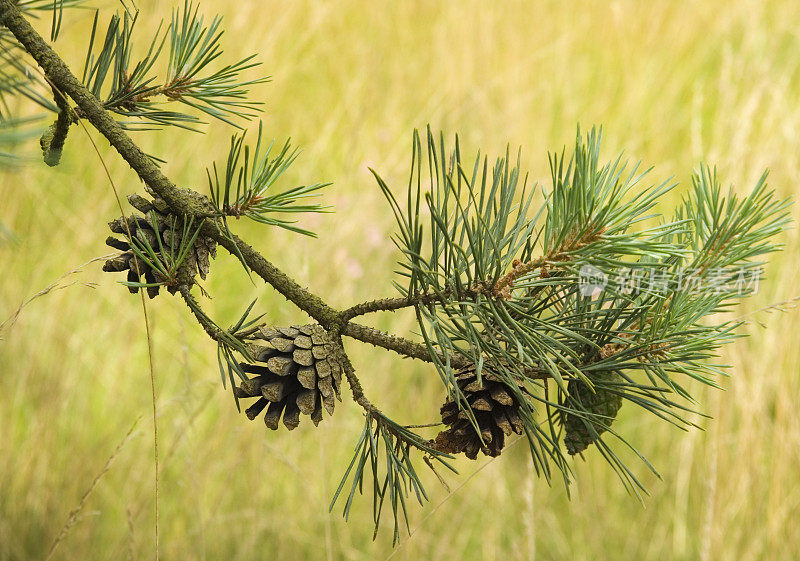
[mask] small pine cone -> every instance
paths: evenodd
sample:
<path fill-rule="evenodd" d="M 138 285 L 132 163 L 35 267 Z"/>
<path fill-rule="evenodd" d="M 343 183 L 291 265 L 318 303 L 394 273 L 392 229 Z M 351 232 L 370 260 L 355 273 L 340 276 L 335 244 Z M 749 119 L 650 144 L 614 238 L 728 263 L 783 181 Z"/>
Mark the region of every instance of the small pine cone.
<path fill-rule="evenodd" d="M 252 420 L 266 408 L 264 420 L 268 428 L 276 431 L 282 415 L 284 424 L 290 431 L 298 426 L 301 413 L 309 416 L 316 426 L 321 421 L 323 408 L 332 416 L 336 397 L 341 401 L 340 392 L 342 369 L 335 349 L 324 328 L 316 324 L 300 326 L 271 328 L 261 328 L 252 337 L 264 341 L 254 347 L 253 356 L 259 364 L 241 364 L 242 369 L 253 376 L 234 390 L 238 398 L 259 397 L 257 401 L 244 412 Z"/>
<path fill-rule="evenodd" d="M 594 392 L 585 382 L 578 379 L 569 380 L 567 388 L 570 396 L 577 401 L 588 411 L 599 416 L 591 420 L 567 413 L 563 415 L 563 422 L 565 429 L 564 443 L 569 454 L 573 455 L 582 452 L 590 445 L 596 441 L 597 437 L 591 433 L 585 423 L 589 422 L 598 436 L 609 429 L 622 404 L 622 399 L 620 395 L 595 386 Z M 615 372 L 608 372 L 594 378 L 612 382 L 622 381 L 621 376 Z"/>
<path fill-rule="evenodd" d="M 495 374 L 484 366 L 479 382 L 474 365 L 463 369 L 456 373 L 457 383 L 470 405 L 480 430 L 480 436 L 470 422 L 466 411 L 461 411 L 457 402 L 448 400 L 441 408 L 442 422 L 450 428 L 439 433 L 432 443 L 433 448 L 442 452 L 455 454 L 463 452 L 469 459 L 476 459 L 479 450 L 486 455 L 494 457 L 500 454 L 505 444 L 505 437 L 512 433 L 523 434 L 523 424 L 519 414 L 519 402 L 514 392 Z"/>
<path fill-rule="evenodd" d="M 165 252 L 171 256 L 178 256 L 183 232 L 183 221 L 169 213 L 167 205 L 160 199 L 148 200 L 134 193 L 127 198 L 133 206 L 144 215 L 117 218 L 108 224 L 113 233 L 124 235 L 122 240 L 110 235 L 106 240 L 106 244 L 123 252 L 106 261 L 102 269 L 107 272 L 127 272 L 127 282 L 141 282 L 144 276 L 144 282 L 153 284 L 165 283 L 169 292 L 174 293 L 178 287 L 174 280 L 163 278 L 163 275 L 135 255 L 127 238 L 128 232 L 140 241 L 148 243 L 161 259 L 160 248 L 163 246 Z M 198 274 L 204 280 L 210 270 L 210 258 L 216 257 L 216 242 L 211 238 L 197 236 L 180 269 L 186 272 L 181 278 L 186 283 Z M 148 296 L 153 299 L 159 292 L 160 286 L 147 287 Z M 138 287 L 130 286 L 129 291 L 134 294 L 138 292 Z"/>

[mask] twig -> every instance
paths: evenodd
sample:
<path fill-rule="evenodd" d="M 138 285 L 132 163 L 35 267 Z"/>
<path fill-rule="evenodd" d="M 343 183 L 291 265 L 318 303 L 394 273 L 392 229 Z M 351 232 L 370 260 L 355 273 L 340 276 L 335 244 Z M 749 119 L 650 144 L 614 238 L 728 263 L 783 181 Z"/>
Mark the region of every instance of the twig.
<path fill-rule="evenodd" d="M 341 363 L 352 392 L 354 401 L 360 405 L 367 413 L 372 415 L 377 418 L 383 418 L 383 414 L 365 395 L 359 379 L 356 374 L 353 366 L 346 353 L 340 336 L 336 336 L 334 342 L 338 352 L 338 359 Z"/>
<path fill-rule="evenodd" d="M 419 294 L 408 298 L 402 297 L 378 299 L 358 304 L 347 309 L 342 312 L 342 320 L 349 321 L 354 318 L 363 315 L 380 311 L 394 311 L 405 308 L 434 302 L 442 297 L 436 294 Z"/>
<path fill-rule="evenodd" d="M 24 18 L 12 0 L 0 0 L 0 23 L 8 28 L 42 69 L 49 83 L 68 96 L 76 103 L 83 118 L 79 122 L 89 121 L 109 142 L 134 170 L 150 190 L 165 201 L 174 212 L 199 219 L 201 234 L 210 237 L 232 254 L 241 257 L 248 267 L 290 301 L 327 329 L 341 330 L 341 334 L 415 358 L 433 362 L 426 346 L 364 326 L 347 322 L 345 314 L 328 305 L 322 298 L 306 289 L 266 259 L 251 246 L 234 235 L 228 237 L 211 218 L 216 212 L 209 198 L 190 190 L 178 188 L 131 139 L 100 103 L 78 80 L 61 59 Z M 454 366 L 461 363 L 457 357 L 452 357 L 451 362 Z"/>
<path fill-rule="evenodd" d="M 341 334 L 357 340 L 387 349 L 407 357 L 422 360 L 426 362 L 434 362 L 425 344 L 416 343 L 402 337 L 394 335 L 378 329 L 354 323 L 347 323 L 342 329 Z M 458 356 L 450 356 L 450 363 L 457 369 L 468 365 L 468 361 Z M 439 354 L 439 361 L 445 362 L 443 355 Z"/>
<path fill-rule="evenodd" d="M 210 338 L 216 341 L 220 340 L 220 328 L 204 314 L 199 304 L 191 293 L 189 285 L 180 285 L 179 291 L 184 301 L 197 320 L 206 332 Z"/>
<path fill-rule="evenodd" d="M 436 422 L 421 424 L 417 424 L 403 425 L 403 428 L 409 429 L 416 428 L 426 428 L 435 427 L 443 425 L 443 421 L 438 421 L 440 422 Z"/>

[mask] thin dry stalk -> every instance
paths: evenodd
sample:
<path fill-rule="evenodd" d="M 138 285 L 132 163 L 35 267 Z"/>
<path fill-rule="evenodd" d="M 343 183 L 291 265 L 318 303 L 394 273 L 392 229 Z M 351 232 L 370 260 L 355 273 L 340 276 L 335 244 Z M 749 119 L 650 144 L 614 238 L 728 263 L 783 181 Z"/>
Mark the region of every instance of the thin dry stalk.
<path fill-rule="evenodd" d="M 75 508 L 69 514 L 66 521 L 58 535 L 52 544 L 44 561 L 49 561 L 52 557 L 58 546 L 64 539 L 70 530 L 78 520 L 78 517 L 90 496 L 102 478 L 109 470 L 113 462 L 127 443 L 131 438 L 138 423 L 141 417 L 138 417 L 125 436 L 112 453 L 101 470 L 95 477 Z"/>
<path fill-rule="evenodd" d="M 74 285 L 81 285 L 90 288 L 95 288 L 97 283 L 87 282 L 83 282 L 76 280 L 64 285 L 60 284 L 64 279 L 72 275 L 83 272 L 83 268 L 94 262 L 106 260 L 115 254 L 110 254 L 94 258 L 65 273 L 49 285 L 21 303 L 13 313 L 0 324 L 0 335 L 2 334 L 4 329 L 9 330 L 14 326 L 20 315 L 23 309 L 35 300 L 48 294 L 56 290 L 64 289 Z M 3 340 L 2 335 L 0 340 Z"/>

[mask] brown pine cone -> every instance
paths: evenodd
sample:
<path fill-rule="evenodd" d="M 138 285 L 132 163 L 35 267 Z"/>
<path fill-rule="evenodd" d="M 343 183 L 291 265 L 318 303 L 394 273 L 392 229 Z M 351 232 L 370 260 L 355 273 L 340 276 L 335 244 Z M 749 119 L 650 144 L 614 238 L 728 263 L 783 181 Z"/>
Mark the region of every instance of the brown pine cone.
<path fill-rule="evenodd" d="M 505 444 L 505 437 L 512 433 L 523 434 L 523 425 L 519 413 L 519 403 L 513 391 L 495 374 L 484 366 L 479 382 L 474 365 L 463 369 L 456 373 L 457 383 L 471 407 L 480 432 L 480 435 L 471 423 L 466 411 L 459 410 L 458 402 L 448 400 L 441 408 L 442 422 L 450 428 L 439 433 L 432 443 L 433 447 L 442 452 L 455 454 L 463 452 L 469 459 L 476 459 L 478 450 L 491 457 L 499 456 Z"/>

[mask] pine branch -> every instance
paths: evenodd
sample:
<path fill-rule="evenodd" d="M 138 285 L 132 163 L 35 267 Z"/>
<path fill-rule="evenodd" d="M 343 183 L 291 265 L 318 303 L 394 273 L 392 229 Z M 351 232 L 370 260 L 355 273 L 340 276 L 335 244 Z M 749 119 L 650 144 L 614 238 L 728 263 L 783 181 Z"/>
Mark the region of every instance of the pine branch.
<path fill-rule="evenodd" d="M 18 40 L 35 59 L 55 87 L 72 98 L 84 114 L 86 119 L 102 134 L 134 170 L 151 190 L 168 203 L 177 213 L 197 218 L 203 218 L 215 215 L 215 209 L 209 200 L 201 195 L 176 187 L 108 114 L 97 99 L 80 83 L 63 62 L 22 16 L 10 0 L 0 0 L 0 23 L 9 28 Z M 230 240 L 221 234 L 212 221 L 204 220 L 202 224 L 202 233 L 213 238 L 224 247 L 233 253 L 237 251 L 244 257 L 249 267 L 285 296 L 322 323 L 334 324 L 336 318 L 332 308 L 328 306 L 317 296 L 307 291 L 260 255 L 250 246 L 237 238 Z"/>
<path fill-rule="evenodd" d="M 200 227 L 200 235 L 212 238 L 233 255 L 240 255 L 249 268 L 295 305 L 327 328 L 343 325 L 345 321 L 340 312 L 327 304 L 317 295 L 304 288 L 237 236 L 228 237 L 216 222 L 208 217 L 216 216 L 216 209 L 208 198 L 192 191 L 178 188 L 132 140 L 119 124 L 112 118 L 97 99 L 79 81 L 60 58 L 24 18 L 11 0 L 0 0 L 0 23 L 9 29 L 40 66 L 49 82 L 74 101 L 85 118 L 102 134 L 139 176 L 149 189 L 163 199 L 175 213 L 195 218 Z M 423 352 L 422 346 L 399 337 L 386 335 L 366 327 L 348 323 L 342 330 L 341 334 L 415 358 L 431 361 L 430 354 Z"/>
<path fill-rule="evenodd" d="M 410 489 L 421 502 L 425 494 L 408 455 L 413 447 L 440 461 L 445 452 L 498 455 L 511 431 L 526 435 L 535 469 L 549 480 L 555 471 L 568 483 L 572 474 L 565 454 L 579 454 L 593 443 L 628 488 L 637 494 L 642 484 L 605 440 L 611 434 L 635 451 L 611 426 L 624 400 L 681 427 L 692 424 L 685 418 L 693 397 L 682 384 L 686 377 L 713 386 L 725 367 L 715 362 L 720 346 L 732 340 L 739 322 L 708 318 L 728 309 L 754 289 L 740 286 L 742 274 L 760 271 L 762 257 L 779 248 L 769 240 L 786 226 L 788 201 L 776 201 L 763 176 L 749 196 L 722 198 L 716 174 L 705 166 L 693 177 L 693 190 L 672 220 L 647 227 L 657 201 L 672 184 L 645 185 L 638 164 L 628 171 L 621 157 L 602 165 L 599 158 L 600 131 L 578 134 L 572 154 L 551 155 L 552 187 L 536 212 L 533 194 L 509 150 L 491 166 L 479 153 L 471 167 L 463 158 L 457 137 L 452 151 L 428 129 L 425 147 L 415 131 L 405 209 L 377 172 L 372 172 L 396 217 L 399 231 L 393 240 L 402 253 L 400 298 L 373 299 L 340 311 L 297 282 L 230 231 L 227 219 L 245 216 L 262 223 L 308 233 L 271 213 L 320 211 L 322 207 L 304 202 L 324 185 L 297 186 L 278 193 L 267 192 L 296 156 L 287 143 L 275 157 L 261 150 L 261 129 L 252 155 L 243 135 L 233 136 L 224 173 L 208 172 L 212 198 L 176 187 L 132 141 L 110 112 L 161 120 L 145 109 L 155 94 L 183 102 L 222 120 L 250 107 L 237 74 L 251 65 L 249 58 L 209 75 L 200 71 L 220 56 L 218 18 L 206 28 L 189 1 L 172 18 L 168 80 L 161 86 L 150 80 L 148 72 L 161 50 L 157 32 L 148 55 L 128 74 L 133 17 L 113 20 L 96 60 L 90 47 L 84 79 L 89 91 L 25 20 L 12 0 L 0 0 L 0 20 L 44 70 L 63 115 L 53 137 L 62 140 L 72 111 L 96 127 L 180 222 L 198 227 L 178 255 L 167 258 L 159 236 L 124 244 L 154 272 L 157 282 L 178 291 L 207 334 L 217 342 L 221 376 L 237 397 L 260 397 L 247 413 L 251 419 L 269 404 L 267 425 L 276 424 L 285 405 L 284 425 L 294 429 L 301 409 L 321 414 L 320 399 L 311 392 L 289 405 L 269 387 L 261 398 L 257 391 L 268 373 L 261 366 L 239 363 L 236 353 L 253 362 L 247 338 L 256 332 L 252 303 L 234 326 L 222 330 L 202 309 L 189 290 L 195 276 L 181 273 L 180 262 L 198 235 L 215 241 L 320 325 L 284 329 L 266 338 L 272 347 L 259 347 L 276 367 L 269 376 L 284 377 L 299 366 L 320 365 L 332 413 L 333 388 L 327 375 L 345 373 L 355 400 L 366 412 L 366 425 L 336 497 L 351 474 L 354 481 L 344 510 L 347 514 L 368 464 L 372 467 L 375 526 L 387 497 L 395 518 L 395 537 Z M 368 399 L 342 345 L 342 335 L 434 364 L 448 392 L 441 419 L 448 427 L 430 442 L 390 420 Z M 350 321 L 360 315 L 414 307 L 423 343 L 419 343 Z M 649 284 L 632 286 L 627 271 L 650 271 Z M 332 370 L 326 358 L 333 347 L 343 368 Z M 715 285 L 685 287 L 687 280 L 717 281 Z M 586 277 L 603 279 L 602 287 L 583 286 Z M 113 77 L 110 95 L 103 100 L 105 78 Z M 234 373 L 256 393 L 234 385 Z M 304 383 L 317 371 L 305 368 Z M 154 281 L 128 285 L 151 288 Z M 243 370 L 263 376 L 248 378 Z M 57 152 L 59 141 L 47 146 Z"/>

